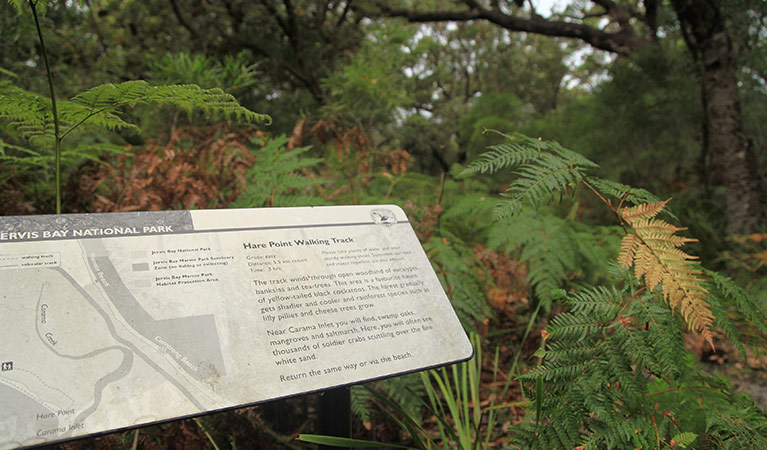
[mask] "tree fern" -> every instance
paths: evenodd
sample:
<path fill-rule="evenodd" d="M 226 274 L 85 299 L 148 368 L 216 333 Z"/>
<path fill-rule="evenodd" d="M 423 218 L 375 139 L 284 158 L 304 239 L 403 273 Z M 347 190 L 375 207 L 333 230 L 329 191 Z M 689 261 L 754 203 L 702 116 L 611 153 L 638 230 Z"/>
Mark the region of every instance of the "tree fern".
<path fill-rule="evenodd" d="M 680 247 L 695 240 L 676 234 L 683 229 L 658 218 L 667 211 L 665 204 L 649 192 L 587 175 L 594 163 L 574 157 L 556 144 L 508 135 L 506 145 L 497 146 L 466 169 L 468 173 L 483 173 L 509 167 L 517 177 L 507 192 L 509 199 L 501 202 L 499 218 L 490 232 L 490 242 L 513 249 L 530 265 L 531 281 L 538 295 L 562 286 L 567 273 L 576 273 L 583 259 L 575 242 L 584 240 L 570 221 L 552 215 L 549 208 L 540 207 L 584 187 L 606 205 L 615 215 L 624 232 L 615 261 L 608 272 L 615 278 L 615 287 L 591 287 L 568 293 L 563 300 L 565 311 L 552 318 L 544 331 L 538 366 L 519 376 L 536 407 L 530 410 L 530 419 L 512 427 L 513 445 L 519 448 L 667 448 L 693 444 L 701 448 L 764 448 L 767 417 L 742 396 L 734 395 L 726 382 L 705 376 L 685 347 L 683 329 L 685 322 L 713 345 L 713 327 L 722 328 L 744 354 L 747 343 L 762 342 L 767 331 L 767 313 L 742 290 L 725 277 L 703 269 Z M 750 331 L 741 334 L 744 323 Z M 602 258 L 611 252 L 601 251 Z"/>

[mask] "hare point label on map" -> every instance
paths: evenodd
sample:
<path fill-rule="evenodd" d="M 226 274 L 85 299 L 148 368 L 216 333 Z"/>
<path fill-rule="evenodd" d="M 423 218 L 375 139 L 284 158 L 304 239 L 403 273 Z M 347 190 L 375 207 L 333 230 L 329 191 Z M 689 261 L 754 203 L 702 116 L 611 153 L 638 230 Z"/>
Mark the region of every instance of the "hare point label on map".
<path fill-rule="evenodd" d="M 150 212 L 41 216 L 0 217 L 0 449 L 30 446 L 250 404 L 400 374 L 469 359 L 473 350 L 405 214 L 396 205 Z"/>

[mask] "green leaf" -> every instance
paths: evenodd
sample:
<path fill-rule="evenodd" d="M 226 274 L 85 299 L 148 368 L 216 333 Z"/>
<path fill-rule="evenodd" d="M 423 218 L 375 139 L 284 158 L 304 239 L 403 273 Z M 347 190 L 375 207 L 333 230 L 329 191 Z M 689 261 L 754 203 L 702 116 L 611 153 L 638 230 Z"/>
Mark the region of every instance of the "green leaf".
<path fill-rule="evenodd" d="M 10 5 L 20 14 L 22 14 L 24 5 L 26 3 L 21 0 L 8 0 Z"/>
<path fill-rule="evenodd" d="M 671 441 L 671 447 L 678 446 L 682 448 L 687 448 L 687 446 L 693 443 L 697 439 L 697 434 L 690 432 L 683 432 L 674 436 Z"/>
<path fill-rule="evenodd" d="M 355 447 L 372 448 L 377 447 L 394 448 L 413 449 L 410 447 L 394 444 L 371 441 L 347 438 L 322 435 L 308 434 L 300 434 L 296 439 L 303 442 L 313 443 L 321 445 L 326 445 L 340 447 Z"/>

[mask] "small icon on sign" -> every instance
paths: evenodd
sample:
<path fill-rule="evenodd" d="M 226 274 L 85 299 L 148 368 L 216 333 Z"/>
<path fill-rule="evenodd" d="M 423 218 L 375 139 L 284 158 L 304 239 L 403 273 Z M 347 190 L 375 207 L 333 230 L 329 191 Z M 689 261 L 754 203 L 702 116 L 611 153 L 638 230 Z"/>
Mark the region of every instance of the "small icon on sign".
<path fill-rule="evenodd" d="M 397 221 L 396 217 L 392 211 L 388 209 L 375 209 L 370 212 L 372 218 L 375 223 L 379 225 L 390 226 L 398 222 Z"/>
<path fill-rule="evenodd" d="M 2 362 L 0 366 L 1 366 L 1 371 L 9 371 L 13 369 L 13 362 Z"/>

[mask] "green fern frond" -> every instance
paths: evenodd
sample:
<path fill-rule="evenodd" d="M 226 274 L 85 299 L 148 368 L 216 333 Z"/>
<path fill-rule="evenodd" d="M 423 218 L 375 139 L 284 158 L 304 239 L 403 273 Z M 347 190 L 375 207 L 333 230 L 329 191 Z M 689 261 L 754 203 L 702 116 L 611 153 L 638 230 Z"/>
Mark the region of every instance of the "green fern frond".
<path fill-rule="evenodd" d="M 568 279 L 577 273 L 600 272 L 603 268 L 596 264 L 605 264 L 592 254 L 593 248 L 585 245 L 586 243 L 601 244 L 603 230 L 584 228 L 570 221 L 561 218 L 546 210 L 526 210 L 519 215 L 496 221 L 491 227 L 488 234 L 488 246 L 492 248 L 501 248 L 508 253 L 515 255 L 522 262 L 526 264 L 528 271 L 527 280 L 533 288 L 536 298 L 541 301 L 545 309 L 549 309 L 553 303 L 555 290 L 566 285 Z"/>
<path fill-rule="evenodd" d="M 355 385 L 350 388 L 351 407 L 352 412 L 358 419 L 364 422 L 370 421 L 373 411 L 371 404 L 373 399 L 373 397 L 369 390 L 360 385 Z"/>
<path fill-rule="evenodd" d="M 757 407 L 751 399 L 745 395 L 733 393 L 727 385 L 721 390 L 725 401 L 712 403 L 711 413 L 706 415 L 706 422 L 705 435 L 701 437 L 701 441 L 706 440 L 709 444 L 708 448 L 717 449 L 758 449 L 767 448 L 767 415 Z"/>
<path fill-rule="evenodd" d="M 649 326 L 645 340 L 653 357 L 652 363 L 645 366 L 652 373 L 659 378 L 666 377 L 676 379 L 689 369 L 684 357 L 680 357 L 680 355 L 686 355 L 686 349 L 684 343 L 684 338 L 675 323 L 656 322 Z"/>
<path fill-rule="evenodd" d="M 554 153 L 545 153 L 538 158 L 522 166 L 514 172 L 518 176 L 503 195 L 508 198 L 498 203 L 496 210 L 496 216 L 500 219 L 518 214 L 522 207 L 526 205 L 537 207 L 551 200 L 556 193 L 563 193 L 578 186 L 585 175 L 585 166 L 575 165 L 572 159 L 565 159 Z"/>
<path fill-rule="evenodd" d="M 418 419 L 422 417 L 422 408 L 425 402 L 425 390 L 421 378 L 418 374 L 409 374 L 404 376 L 389 378 L 382 382 L 381 388 L 391 400 L 398 404 L 403 410 L 407 412 L 408 416 Z"/>
<path fill-rule="evenodd" d="M 62 119 L 73 126 L 90 121 L 102 127 L 110 129 L 124 126 L 121 120 L 115 120 L 115 115 L 125 106 L 133 107 L 140 105 L 160 106 L 173 105 L 189 113 L 195 110 L 200 110 L 215 118 L 232 119 L 244 122 L 271 122 L 271 118 L 267 115 L 255 113 L 239 105 L 234 97 L 217 88 L 203 89 L 195 85 L 173 85 L 151 86 L 147 82 L 138 80 L 117 84 L 106 84 L 97 86 L 74 97 L 66 110 L 62 110 Z"/>
<path fill-rule="evenodd" d="M 578 153 L 568 150 L 555 142 L 532 139 L 520 134 L 506 136 L 505 142 L 492 148 L 467 166 L 462 175 L 466 175 L 498 171 L 503 168 L 510 168 L 517 177 L 505 193 L 506 199 L 499 202 L 496 208 L 496 214 L 499 219 L 517 214 L 524 205 L 539 206 L 552 198 L 557 193 L 563 193 L 578 186 L 585 177 L 587 170 L 598 166 Z"/>
<path fill-rule="evenodd" d="M 708 302 L 714 315 L 714 326 L 721 329 L 740 352 L 745 359 L 747 357 L 746 346 L 760 350 L 764 348 L 767 340 L 764 336 L 767 332 L 767 309 L 761 304 L 755 300 L 742 288 L 726 277 L 716 272 L 704 268 L 703 272 L 710 280 L 706 286 L 709 292 Z"/>
<path fill-rule="evenodd" d="M 541 142 L 520 134 L 515 134 L 507 137 L 506 141 L 500 144 L 489 147 L 489 151 L 482 154 L 476 160 L 472 161 L 460 175 L 461 177 L 479 173 L 493 173 L 508 167 L 513 168 L 526 163 L 539 157 L 541 150 L 540 148 Z"/>
<path fill-rule="evenodd" d="M 689 445 L 693 443 L 696 439 L 698 435 L 694 433 L 690 432 L 682 432 L 672 437 L 670 444 L 672 448 L 675 447 L 685 448 Z"/>
<path fill-rule="evenodd" d="M 570 308 L 570 312 L 574 314 L 591 314 L 596 313 L 600 316 L 612 318 L 618 313 L 622 306 L 623 300 L 623 294 L 619 292 L 613 287 L 598 286 L 591 289 L 585 289 L 567 296 L 567 303 Z"/>
<path fill-rule="evenodd" d="M 440 281 L 448 296 L 464 328 L 471 331 L 476 331 L 475 321 L 480 321 L 492 315 L 492 311 L 486 300 L 486 288 L 492 287 L 492 277 L 467 245 L 462 240 L 443 229 L 443 237 L 433 237 L 424 244 L 424 248 Z"/>
<path fill-rule="evenodd" d="M 541 356 L 545 356 L 546 359 L 556 361 L 566 359 L 580 361 L 588 361 L 597 355 L 600 350 L 597 346 L 589 344 L 585 342 L 578 346 L 573 346 L 563 341 L 556 340 L 547 346 L 545 350 L 541 352 Z"/>
<path fill-rule="evenodd" d="M 534 369 L 530 371 L 530 376 L 542 376 L 545 381 L 557 380 L 559 382 L 573 381 L 582 378 L 585 372 L 591 367 L 590 361 L 586 360 L 584 361 L 572 361 L 568 364 L 562 363 L 543 367 L 539 369 Z"/>
<path fill-rule="evenodd" d="M 18 14 L 22 14 L 25 2 L 21 0 L 8 0 L 9 4 L 16 9 L 16 10 Z M 43 4 L 46 2 L 40 2 Z"/>
<path fill-rule="evenodd" d="M 17 131 L 21 137 L 30 141 L 33 145 L 40 146 L 53 141 L 53 119 L 50 100 L 43 96 L 17 87 L 8 83 L 1 83 L 0 88 L 0 120 L 7 122 L 13 130 Z"/>
<path fill-rule="evenodd" d="M 314 191 L 324 180 L 311 174 L 310 170 L 321 162 L 321 159 L 304 156 L 311 147 L 298 148 L 288 151 L 286 147 L 288 140 L 284 135 L 267 141 L 263 147 L 254 150 L 257 163 L 246 173 L 247 187 L 231 206 L 236 207 L 297 206 L 320 205 L 328 203 Z"/>
<path fill-rule="evenodd" d="M 619 322 L 613 328 L 613 334 L 610 339 L 618 350 L 620 355 L 625 355 L 625 360 L 631 365 L 635 366 L 636 370 L 640 372 L 646 368 L 653 366 L 656 356 L 647 342 L 647 333 L 638 333 L 631 330 Z M 633 393 L 639 393 L 643 389 L 636 388 Z"/>
<path fill-rule="evenodd" d="M 587 177 L 586 181 L 596 189 L 603 195 L 614 198 L 619 202 L 626 202 L 632 205 L 637 205 L 647 203 L 655 203 L 661 201 L 658 197 L 645 189 L 633 187 L 617 182 L 611 180 L 595 177 Z M 676 218 L 668 209 L 664 209 L 664 213 L 669 215 L 676 220 Z"/>
<path fill-rule="evenodd" d="M 239 105 L 234 97 L 218 89 L 202 89 L 194 85 L 152 86 L 143 81 L 130 81 L 119 84 L 106 84 L 97 86 L 77 95 L 70 100 L 57 102 L 62 132 L 62 139 L 81 127 L 114 130 L 124 128 L 136 128 L 122 118 L 126 106 L 146 105 L 159 107 L 167 105 L 173 105 L 189 113 L 196 110 L 202 111 L 211 117 L 248 122 L 271 122 L 271 117 L 253 112 Z M 6 121 L 34 146 L 40 147 L 50 145 L 53 140 L 53 120 L 50 100 L 44 96 L 15 87 L 5 83 L 0 90 L 0 120 Z"/>
<path fill-rule="evenodd" d="M 763 333 L 767 334 L 767 309 L 761 304 L 756 301 L 742 288 L 736 284 L 729 278 L 718 273 L 704 268 L 703 271 L 711 280 L 712 284 L 712 296 L 716 295 L 723 299 L 725 304 L 734 305 L 753 326 Z"/>
<path fill-rule="evenodd" d="M 554 317 L 547 329 L 553 339 L 578 340 L 582 340 L 588 337 L 594 337 L 604 328 L 605 324 L 598 321 L 597 318 L 581 314 L 562 313 Z"/>

